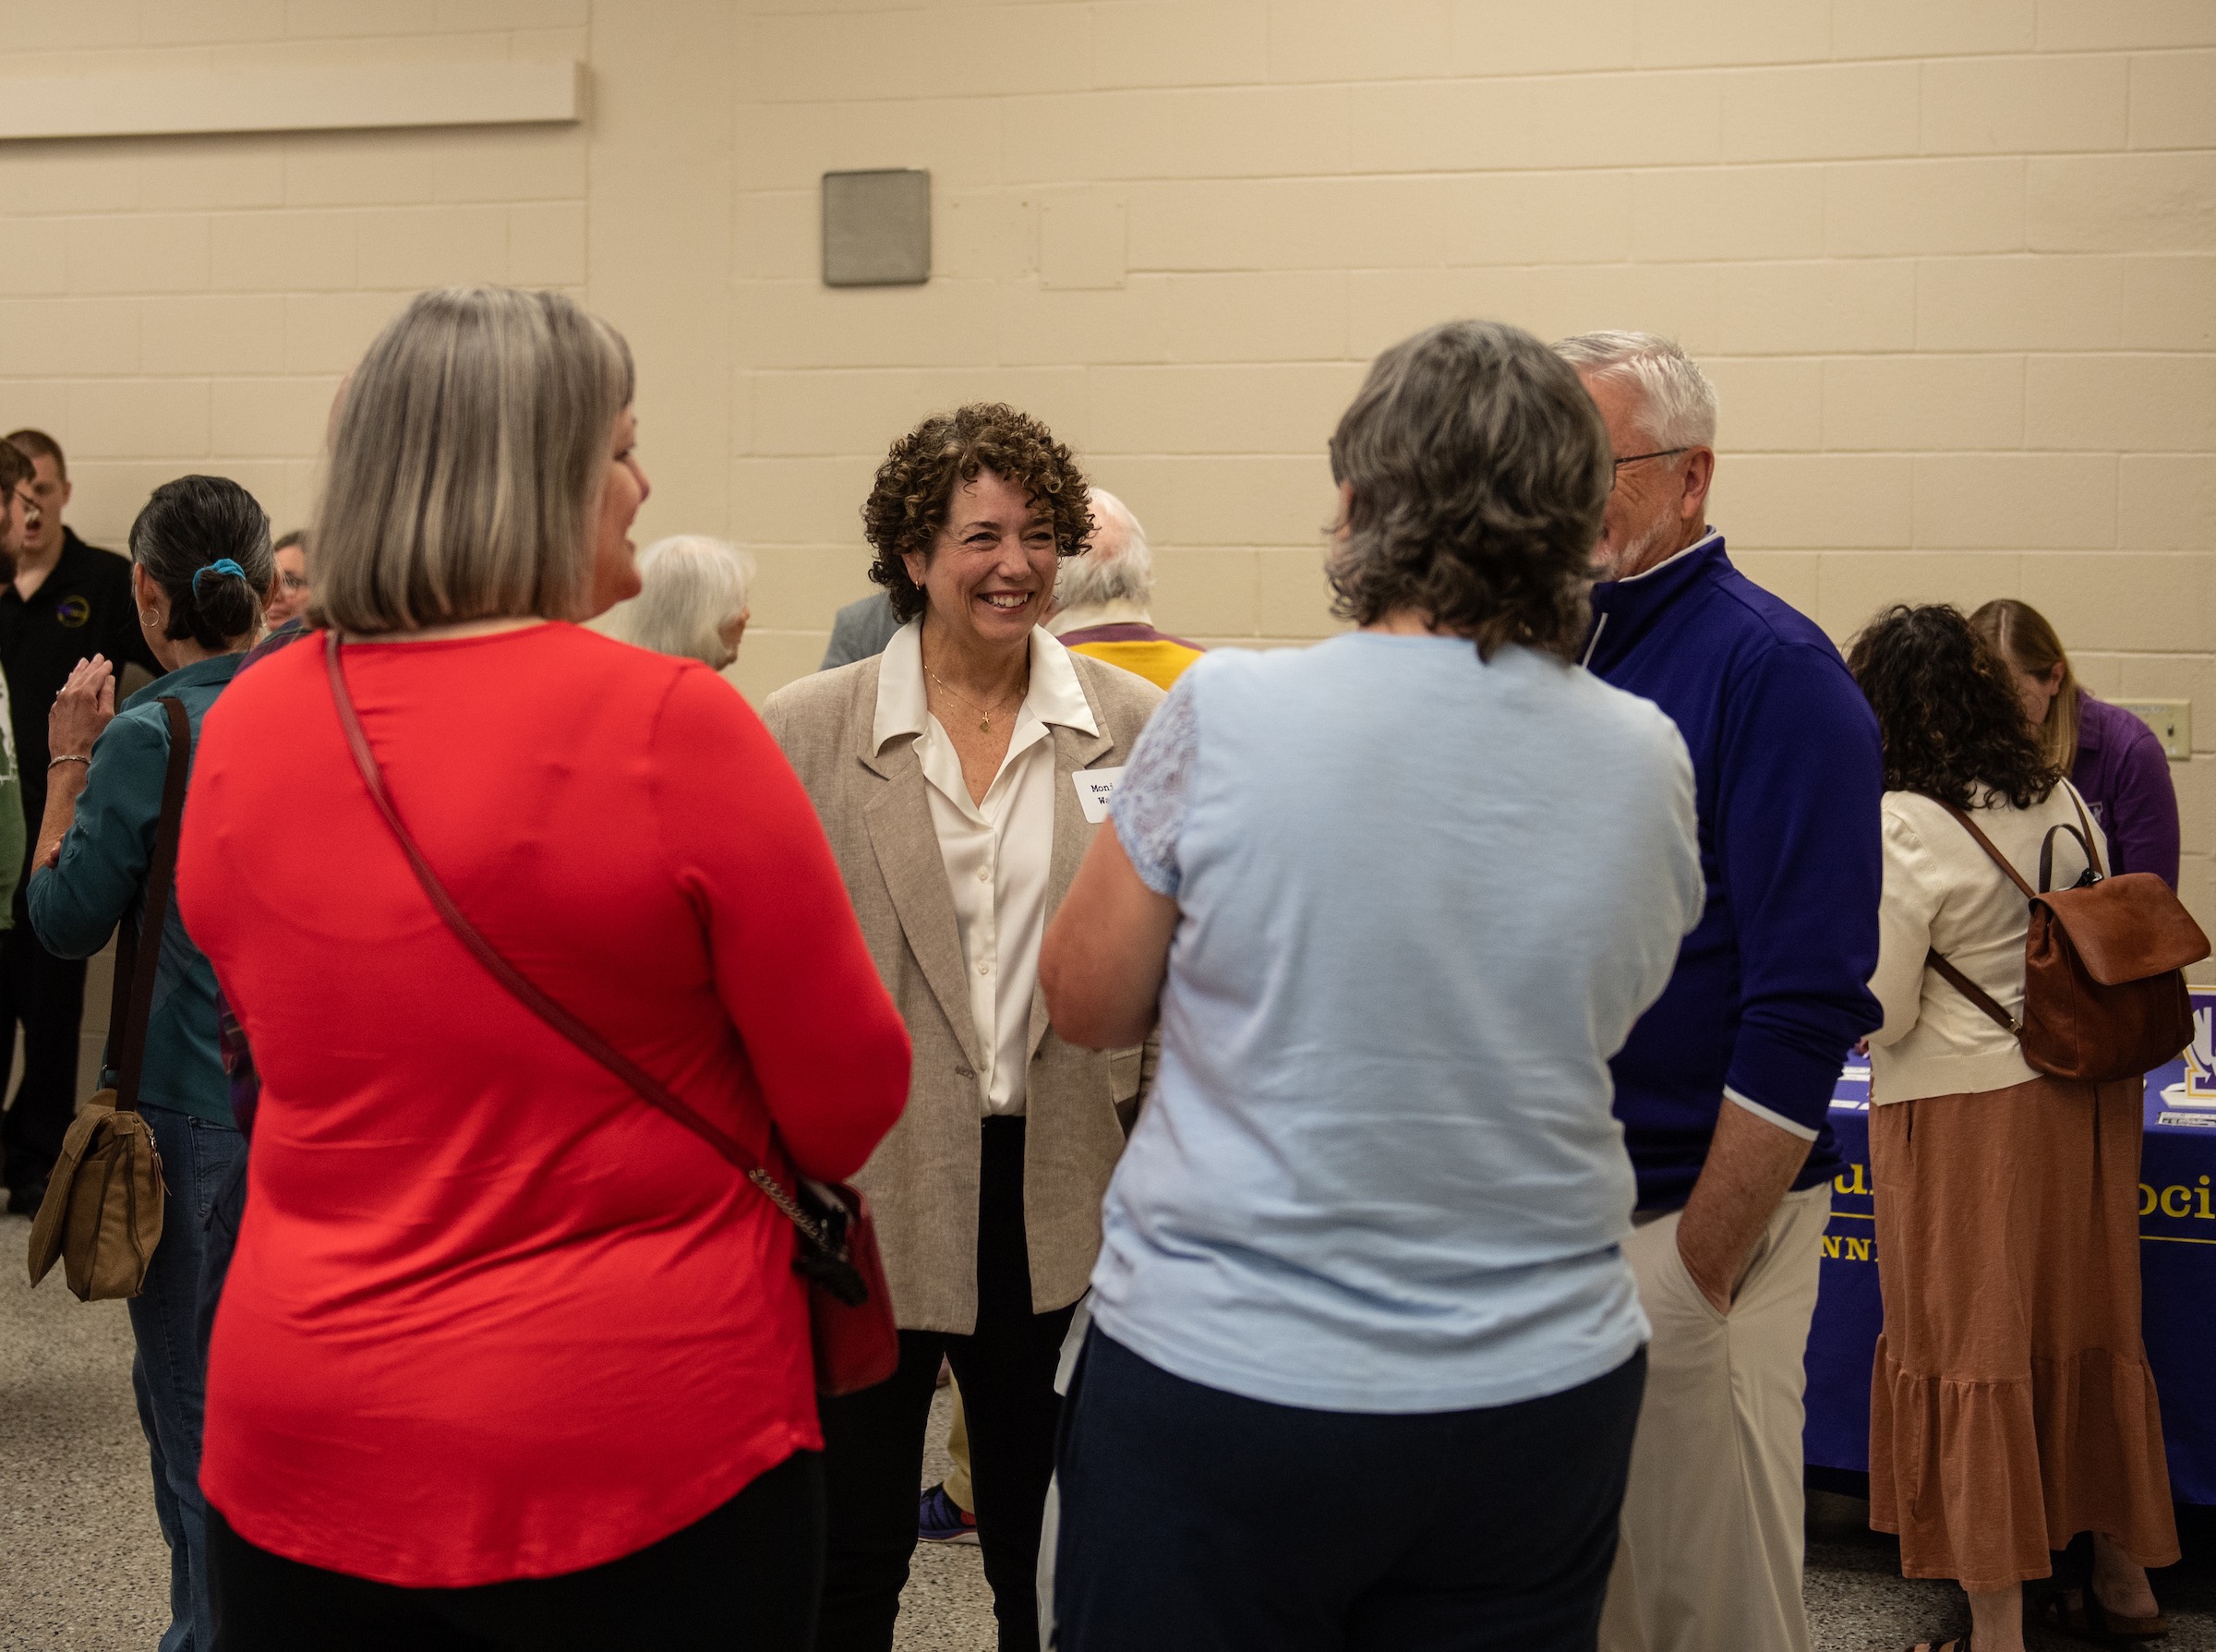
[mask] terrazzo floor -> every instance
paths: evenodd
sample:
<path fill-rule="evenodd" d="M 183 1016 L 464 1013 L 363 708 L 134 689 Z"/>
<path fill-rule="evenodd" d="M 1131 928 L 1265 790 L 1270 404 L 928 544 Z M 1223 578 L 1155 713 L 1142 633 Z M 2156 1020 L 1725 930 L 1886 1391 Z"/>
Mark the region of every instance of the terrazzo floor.
<path fill-rule="evenodd" d="M 145 1454 L 129 1384 L 130 1334 L 122 1304 L 79 1305 L 55 1275 L 34 1293 L 17 1262 L 29 1231 L 21 1218 L 0 1218 L 0 1652 L 152 1652 L 165 1619 L 167 1560 L 153 1518 Z M 1811 1493 L 1806 1589 L 1816 1652 L 1896 1652 L 1927 1633 L 1967 1626 L 1966 1610 L 1952 1586 L 1902 1580 L 1894 1544 L 1866 1529 L 1864 1505 L 1842 1495 Z M 895 1641 L 897 1652 L 991 1652 L 994 1643 L 990 1601 L 974 1546 L 924 1546 L 918 1551 Z M 2186 1561 L 2154 1579 L 2174 1627 L 2167 1652 L 2216 1652 L 2216 1511 L 2182 1510 Z M 925 1465 L 926 1484 L 943 1476 L 945 1392 L 941 1392 Z M 2029 1644 L 2038 1652 L 2084 1644 L 2033 1631 Z"/>

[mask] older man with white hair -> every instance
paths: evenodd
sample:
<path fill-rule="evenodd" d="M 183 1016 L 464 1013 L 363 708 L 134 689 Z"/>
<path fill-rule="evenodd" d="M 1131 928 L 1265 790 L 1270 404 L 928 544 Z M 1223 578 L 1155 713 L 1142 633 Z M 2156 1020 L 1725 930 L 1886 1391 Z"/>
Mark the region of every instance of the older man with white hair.
<path fill-rule="evenodd" d="M 1628 1253 L 1653 1332 L 1648 1377 L 1600 1641 L 1605 1652 L 1806 1652 L 1810 1637 L 1801 1597 L 1803 1364 L 1837 1158 L 1825 1115 L 1845 1054 L 1881 1017 L 1866 985 L 1876 959 L 1883 766 L 1874 717 L 1830 642 L 1813 623 L 1735 569 L 1705 512 L 1715 469 L 1716 391 L 1677 344 L 1648 333 L 1588 332 L 1559 343 L 1603 415 L 1615 452 L 1615 484 L 1606 509 L 1584 664 L 1607 681 L 1655 702 L 1677 722 L 1692 758 L 1706 906 L 1665 989 L 1611 1062 L 1616 1101 L 1640 1190 Z"/>
<path fill-rule="evenodd" d="M 1139 675 L 1167 691 L 1204 650 L 1198 645 L 1155 629 L 1150 609 L 1154 580 L 1150 550 L 1144 530 L 1122 500 L 1097 486 L 1088 491 L 1095 529 L 1086 552 L 1063 561 L 1057 573 L 1054 611 L 1045 625 L 1065 645 Z"/>

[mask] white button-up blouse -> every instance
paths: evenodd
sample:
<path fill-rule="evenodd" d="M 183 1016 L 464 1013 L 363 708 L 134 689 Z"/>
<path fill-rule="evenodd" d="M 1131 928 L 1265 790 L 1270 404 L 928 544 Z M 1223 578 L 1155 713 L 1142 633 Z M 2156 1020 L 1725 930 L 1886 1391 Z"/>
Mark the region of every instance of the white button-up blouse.
<path fill-rule="evenodd" d="M 1043 931 L 1054 832 L 1055 764 L 1050 725 L 1062 724 L 1096 736 L 1099 730 L 1065 647 L 1042 629 L 1031 633 L 1030 685 L 1001 766 L 982 802 L 971 799 L 956 748 L 928 707 L 918 620 L 900 628 L 883 653 L 873 729 L 874 747 L 912 733 L 949 886 L 967 968 L 970 1007 L 982 1063 L 978 1074 L 982 1111 L 988 1115 L 1025 1112 L 1030 1021 Z"/>

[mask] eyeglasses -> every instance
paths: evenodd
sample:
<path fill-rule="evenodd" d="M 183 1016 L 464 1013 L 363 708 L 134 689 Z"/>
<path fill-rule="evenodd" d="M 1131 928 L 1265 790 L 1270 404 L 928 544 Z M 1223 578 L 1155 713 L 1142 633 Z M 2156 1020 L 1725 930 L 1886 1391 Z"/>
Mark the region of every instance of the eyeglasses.
<path fill-rule="evenodd" d="M 1647 460 L 1661 459 L 1679 455 L 1692 451 L 1688 446 L 1616 458 L 1613 462 L 1610 492 L 1620 482 L 1622 467 Z"/>

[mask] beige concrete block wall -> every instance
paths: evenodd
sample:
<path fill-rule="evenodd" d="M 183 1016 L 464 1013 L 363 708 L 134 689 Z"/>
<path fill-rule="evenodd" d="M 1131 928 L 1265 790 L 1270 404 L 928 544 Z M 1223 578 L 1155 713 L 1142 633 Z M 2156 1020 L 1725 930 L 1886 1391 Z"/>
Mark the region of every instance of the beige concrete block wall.
<path fill-rule="evenodd" d="M 1318 535 L 1331 504 L 1322 441 L 1371 354 L 1413 329 L 1459 313 L 1499 316 L 1546 335 L 1611 324 L 1673 332 L 1709 365 L 1725 400 L 1716 514 L 1746 567 L 1843 639 L 1885 601 L 2020 595 L 2047 609 L 2097 692 L 2195 699 L 2200 755 L 2173 768 L 2186 810 L 2188 898 L 2216 928 L 2216 9 L 2196 0 L 1169 0 L 897 6 L 864 0 L 18 0 L 0 6 L 0 73 L 96 73 L 162 66 L 585 57 L 592 89 L 582 127 L 0 145 L 0 419 L 48 424 L 78 455 L 81 525 L 114 544 L 151 483 L 195 465 L 238 475 L 289 522 L 307 510 L 328 394 L 362 343 L 413 286 L 440 280 L 506 279 L 576 289 L 628 332 L 641 360 L 643 450 L 657 488 L 641 531 L 726 531 L 761 557 L 754 623 L 735 677 L 756 696 L 814 665 L 834 607 L 866 591 L 856 510 L 885 443 L 919 415 L 966 398 L 1003 396 L 1044 416 L 1141 514 L 1160 549 L 1162 623 L 1214 643 L 1298 641 L 1331 632 Z M 922 288 L 828 291 L 816 281 L 816 186 L 825 169 L 920 165 L 933 172 L 934 277 Z"/>
<path fill-rule="evenodd" d="M 488 279 L 584 289 L 588 132 L 584 127 L 549 127 L 0 143 L 0 422 L 48 428 L 68 450 L 76 492 L 69 519 L 88 538 L 117 548 L 151 486 L 188 470 L 221 471 L 251 487 L 283 527 L 308 512 L 329 405 L 341 378 L 383 320 L 422 284 Z M 305 0 L 78 0 L 62 6 L 27 1 L 0 7 L 0 75 L 89 75 L 234 66 L 585 56 L 589 31 L 585 0 L 358 5 Z"/>

